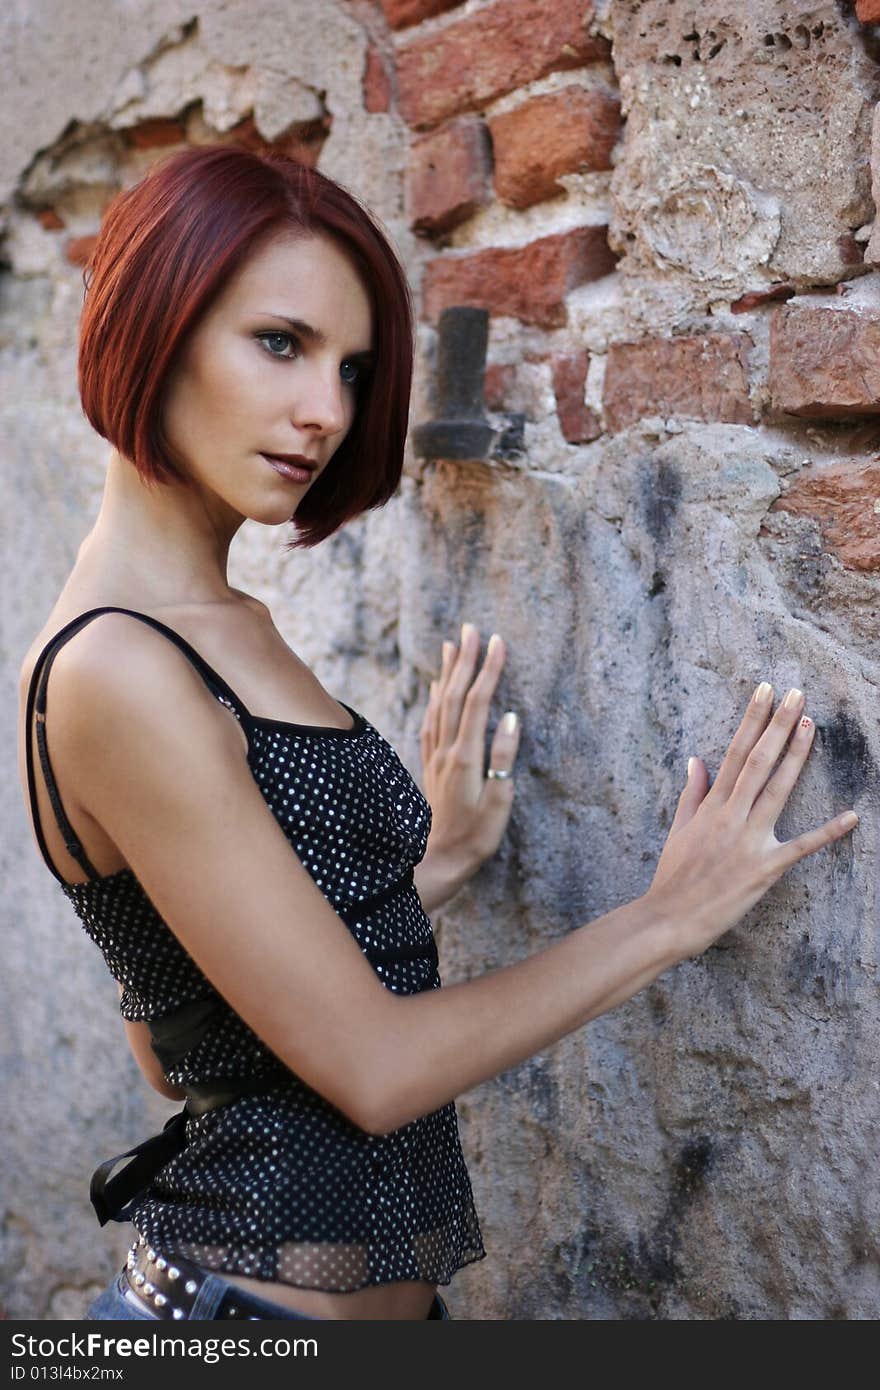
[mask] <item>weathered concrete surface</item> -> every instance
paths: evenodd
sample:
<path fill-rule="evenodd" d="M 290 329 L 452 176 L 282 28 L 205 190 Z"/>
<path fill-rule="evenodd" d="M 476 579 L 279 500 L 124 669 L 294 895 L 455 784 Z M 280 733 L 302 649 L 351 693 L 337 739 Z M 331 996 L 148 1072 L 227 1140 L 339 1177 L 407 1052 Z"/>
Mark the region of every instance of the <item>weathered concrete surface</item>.
<path fill-rule="evenodd" d="M 671 329 L 698 305 L 776 280 L 831 284 L 860 271 L 861 253 L 851 234 L 874 216 L 870 188 L 870 136 L 873 106 L 880 93 L 877 64 L 869 54 L 867 33 L 832 0 L 798 6 L 779 0 L 733 5 L 726 0 L 615 0 L 610 9 L 615 64 L 626 122 L 626 149 L 613 178 L 612 244 L 624 257 L 620 267 L 633 324 L 649 319 Z"/>
<path fill-rule="evenodd" d="M 861 274 L 847 236 L 873 219 L 866 156 L 878 71 L 862 33 L 828 0 L 791 14 L 785 6 L 601 1 L 594 8 L 613 47 L 627 127 L 611 175 L 564 176 L 567 196 L 517 212 L 492 204 L 453 232 L 456 249 L 515 248 L 611 219 L 618 270 L 566 295 L 567 320 L 550 330 L 493 317 L 490 354 L 527 416 L 526 451 L 516 467 L 411 465 L 397 499 L 309 554 L 285 554 L 282 534 L 247 526 L 234 545 L 231 581 L 267 600 L 284 635 L 333 693 L 365 711 L 419 773 L 417 730 L 442 641 L 466 618 L 504 634 L 511 654 L 493 714 L 514 707 L 524 721 L 513 828 L 499 856 L 435 918 L 447 983 L 517 959 L 647 887 L 693 752 L 714 771 L 756 681 L 804 687 L 818 737 L 778 831 L 787 838 L 853 804 L 863 819 L 852 837 L 793 870 L 726 940 L 614 1013 L 461 1100 L 462 1130 L 490 1258 L 456 1277 L 449 1299 L 454 1316 L 481 1318 L 876 1318 L 880 1312 L 877 1039 L 879 578 L 867 522 L 856 565 L 829 533 L 828 488 L 843 464 L 870 470 L 880 441 L 852 422 L 683 423 L 675 396 L 612 438 L 573 446 L 560 433 L 553 364 L 586 352 L 582 437 L 600 429 L 608 347 L 673 333 L 748 334 L 749 394 L 757 416 L 767 405 L 769 309 L 733 315 L 729 302 L 781 278 L 803 290 Z M 67 243 L 94 234 L 108 195 L 140 175 L 175 122 L 191 142 L 227 136 L 242 122 L 265 139 L 293 139 L 317 124 L 320 168 L 350 184 L 390 227 L 417 287 L 427 249 L 406 231 L 402 192 L 408 135 L 394 112 L 361 110 L 361 81 L 375 5 L 291 0 L 138 6 L 30 0 L 26 14 L 3 12 L 18 85 L 5 88 L 0 183 L 9 200 L 0 321 L 3 513 L 8 549 L 2 615 L 3 894 L 9 1007 L 1 1011 L 2 1078 L 13 1101 L 4 1134 L 0 1293 L 12 1317 L 77 1317 L 119 1264 L 127 1232 L 97 1228 L 86 1194 L 93 1163 L 156 1130 L 174 1107 L 149 1091 L 126 1052 L 112 983 L 31 843 L 15 771 L 15 672 L 63 581 L 100 499 L 105 451 L 79 416 L 74 351 L 82 282 Z M 426 419 L 434 335 L 422 327 L 414 419 Z M 577 69 L 533 83 L 530 100 L 583 77 Z M 518 91 L 489 106 L 489 120 L 524 100 Z M 613 82 L 613 70 L 591 66 L 584 81 Z"/>
<path fill-rule="evenodd" d="M 780 558 L 788 545 L 802 550 L 796 519 L 775 513 L 776 542 L 759 536 L 791 461 L 784 448 L 747 427 L 690 425 L 672 436 L 632 431 L 592 454 L 581 480 L 447 465 L 426 479 L 404 527 L 410 626 L 424 633 L 458 612 L 505 634 L 512 654 L 499 707 L 521 710 L 525 726 L 512 834 L 500 855 L 440 918 L 447 981 L 510 962 L 647 888 L 693 753 L 703 756 L 713 777 L 757 681 L 803 688 L 818 732 L 808 764 L 778 824 L 779 838 L 793 837 L 852 804 L 866 813 L 854 837 L 793 869 L 721 943 L 586 1030 L 463 1100 L 490 1249 L 542 1252 L 539 1272 L 530 1258 L 502 1258 L 455 1281 L 480 1308 L 488 1279 L 496 1306 L 509 1318 L 873 1318 L 880 1307 L 879 1196 L 874 1157 L 880 1143 L 880 1093 L 876 1077 L 878 914 L 877 798 L 880 791 L 880 669 L 876 646 L 855 615 L 880 609 L 880 577 L 846 573 L 827 555 L 806 609 Z M 431 575 L 451 577 L 440 608 Z M 431 652 L 411 654 L 427 672 Z"/>

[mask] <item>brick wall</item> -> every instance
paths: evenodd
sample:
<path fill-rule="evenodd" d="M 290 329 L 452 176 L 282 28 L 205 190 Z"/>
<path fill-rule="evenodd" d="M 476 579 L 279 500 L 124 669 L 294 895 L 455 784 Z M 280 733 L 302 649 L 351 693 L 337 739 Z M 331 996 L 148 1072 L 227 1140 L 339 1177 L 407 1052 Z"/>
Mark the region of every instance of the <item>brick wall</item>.
<path fill-rule="evenodd" d="M 624 134 L 619 87 L 607 22 L 609 8 L 575 0 L 486 0 L 466 5 L 449 0 L 381 0 L 389 30 L 384 40 L 383 107 L 401 116 L 409 129 L 404 208 L 408 226 L 423 242 L 420 306 L 427 325 L 449 304 L 476 305 L 487 309 L 494 323 L 487 374 L 492 409 L 521 409 L 536 420 L 533 384 L 538 366 L 555 407 L 558 436 L 563 445 L 588 444 L 651 418 L 755 425 L 789 416 L 837 419 L 880 412 L 880 380 L 871 358 L 874 314 L 823 311 L 805 302 L 828 275 L 775 278 L 755 263 L 723 291 L 727 304 L 725 331 L 718 331 L 719 307 L 652 325 L 623 312 L 598 344 L 581 330 L 584 314 L 568 312 L 591 283 L 605 280 L 611 295 L 625 293 L 615 283 L 638 268 L 621 215 L 609 234 L 611 176 Z M 676 50 L 670 26 L 670 52 L 650 54 L 677 69 L 683 61 L 726 58 L 723 29 L 689 34 Z M 831 33 L 822 23 L 762 34 L 764 50 L 821 45 Z M 863 273 L 866 237 L 852 230 L 838 232 L 841 291 L 850 275 Z M 880 568 L 880 535 L 873 548 L 859 540 L 857 565 Z M 648 4 L 642 51 L 663 37 L 649 25 L 656 7 Z M 867 23 L 879 18 L 872 0 L 859 0 L 857 16 Z M 710 201 L 732 190 L 706 191 L 708 235 L 715 211 Z M 377 86 L 378 58 L 370 55 L 367 85 Z M 838 537 L 837 556 L 850 564 L 848 547 Z M 578 197 L 584 214 L 572 222 L 571 203 Z M 621 4 L 616 21 L 626 23 L 627 7 Z M 774 304 L 801 293 L 794 304 Z M 542 352 L 538 330 L 548 335 Z"/>

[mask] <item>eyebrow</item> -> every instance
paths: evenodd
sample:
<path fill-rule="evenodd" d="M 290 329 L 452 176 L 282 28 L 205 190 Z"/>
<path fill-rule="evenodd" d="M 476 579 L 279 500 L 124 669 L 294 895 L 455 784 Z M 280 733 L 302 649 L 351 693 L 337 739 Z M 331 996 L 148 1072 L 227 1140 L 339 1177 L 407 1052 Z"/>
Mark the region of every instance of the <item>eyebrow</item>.
<path fill-rule="evenodd" d="M 318 347 L 324 347 L 327 342 L 326 336 L 323 332 L 304 321 L 271 311 L 263 311 L 264 316 L 274 318 L 284 322 L 297 332 L 302 338 Z M 347 354 L 346 360 L 367 361 L 372 361 L 375 355 L 372 349 L 366 349 L 360 352 Z"/>

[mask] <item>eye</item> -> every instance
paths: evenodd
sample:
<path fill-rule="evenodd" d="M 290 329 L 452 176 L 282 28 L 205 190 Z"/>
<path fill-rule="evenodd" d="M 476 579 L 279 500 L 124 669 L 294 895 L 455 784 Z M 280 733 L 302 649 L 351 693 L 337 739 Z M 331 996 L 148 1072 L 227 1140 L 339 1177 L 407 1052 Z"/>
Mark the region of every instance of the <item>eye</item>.
<path fill-rule="evenodd" d="M 299 344 L 297 339 L 292 334 L 278 331 L 272 331 L 255 335 L 258 341 L 263 345 L 265 350 L 271 355 L 284 360 L 291 360 L 298 355 Z M 288 354 L 281 350 L 286 345 L 290 345 L 293 351 Z M 276 350 L 276 345 L 279 345 L 279 350 Z"/>
<path fill-rule="evenodd" d="M 340 374 L 344 383 L 353 386 L 360 385 L 364 376 L 364 369 L 360 364 L 350 361 L 344 361 L 340 367 Z"/>

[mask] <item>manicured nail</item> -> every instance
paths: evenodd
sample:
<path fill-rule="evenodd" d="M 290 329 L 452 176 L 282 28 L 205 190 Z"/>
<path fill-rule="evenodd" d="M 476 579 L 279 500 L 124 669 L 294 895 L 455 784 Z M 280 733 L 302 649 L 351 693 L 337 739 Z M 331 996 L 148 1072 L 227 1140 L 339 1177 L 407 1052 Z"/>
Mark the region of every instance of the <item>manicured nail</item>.
<path fill-rule="evenodd" d="M 695 758 L 691 756 L 688 760 L 687 769 L 687 780 L 690 780 L 693 770 L 695 763 Z"/>
<path fill-rule="evenodd" d="M 764 680 L 757 687 L 754 693 L 754 699 L 755 703 L 760 704 L 766 703 L 770 698 L 772 694 L 772 686 Z"/>
<path fill-rule="evenodd" d="M 503 731 L 507 734 L 513 734 L 516 732 L 518 720 L 515 712 L 509 711 L 504 715 L 502 722 Z"/>
<path fill-rule="evenodd" d="M 787 694 L 783 702 L 783 707 L 789 711 L 795 709 L 799 704 L 802 698 L 802 692 L 796 688 L 792 688 Z"/>

